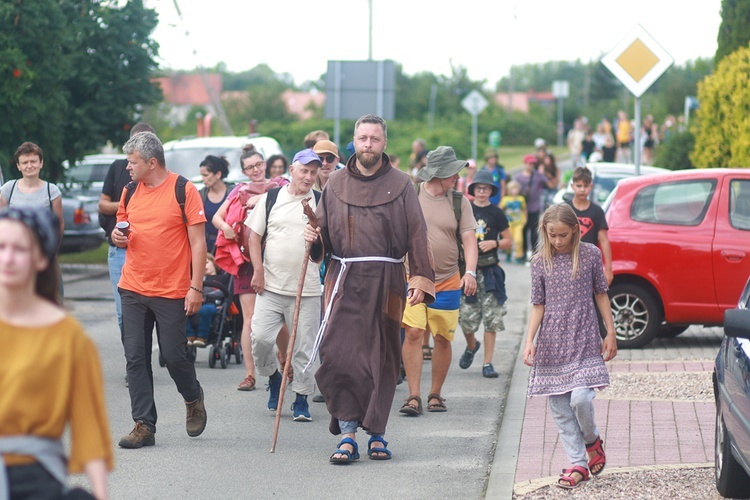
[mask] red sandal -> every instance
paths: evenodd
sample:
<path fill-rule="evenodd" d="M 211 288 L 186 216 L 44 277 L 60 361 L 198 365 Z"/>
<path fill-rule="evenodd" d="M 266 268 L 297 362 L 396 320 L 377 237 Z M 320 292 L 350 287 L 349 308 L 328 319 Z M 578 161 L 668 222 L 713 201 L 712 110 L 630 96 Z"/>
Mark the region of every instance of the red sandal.
<path fill-rule="evenodd" d="M 603 442 L 599 436 L 592 444 L 586 444 L 586 449 L 588 453 L 595 453 L 596 455 L 588 461 L 588 467 L 592 475 L 597 475 L 602 472 L 606 464 L 606 456 L 603 447 Z"/>
<path fill-rule="evenodd" d="M 581 466 L 575 466 L 569 469 L 563 469 L 563 473 L 558 480 L 557 486 L 564 489 L 572 489 L 576 488 L 585 482 L 589 480 L 589 470 Z M 573 473 L 578 473 L 581 477 L 580 481 L 573 477 Z"/>

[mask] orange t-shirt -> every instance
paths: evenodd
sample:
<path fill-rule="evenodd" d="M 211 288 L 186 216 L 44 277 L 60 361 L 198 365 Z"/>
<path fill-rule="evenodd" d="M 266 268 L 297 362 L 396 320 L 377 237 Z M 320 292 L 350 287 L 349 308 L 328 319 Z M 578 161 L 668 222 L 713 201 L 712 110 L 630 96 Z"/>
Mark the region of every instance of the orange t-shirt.
<path fill-rule="evenodd" d="M 191 251 L 186 228 L 182 218 L 182 211 L 176 199 L 175 188 L 178 174 L 169 171 L 169 178 L 156 188 L 150 188 L 140 182 L 126 208 L 124 204 L 127 188 L 123 192 L 117 214 L 117 221 L 130 221 L 130 238 L 126 252 L 126 260 L 118 286 L 122 289 L 132 291 L 145 296 L 178 299 L 185 297 L 190 286 L 191 260 Z M 189 181 L 185 187 L 186 191 L 185 214 L 188 226 L 207 222 L 198 190 Z"/>

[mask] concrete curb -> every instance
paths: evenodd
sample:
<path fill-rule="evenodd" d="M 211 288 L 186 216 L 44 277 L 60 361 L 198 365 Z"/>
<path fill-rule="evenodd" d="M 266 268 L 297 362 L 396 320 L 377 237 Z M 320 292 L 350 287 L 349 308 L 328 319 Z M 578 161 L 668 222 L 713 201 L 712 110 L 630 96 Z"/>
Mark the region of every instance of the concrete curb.
<path fill-rule="evenodd" d="M 525 332 L 528 315 L 528 306 L 523 323 L 523 330 L 505 404 L 505 408 L 498 433 L 497 444 L 485 495 L 486 499 L 505 499 L 512 498 L 518 456 L 526 406 L 526 398 L 530 368 L 523 363 L 523 348 L 525 340 Z"/>

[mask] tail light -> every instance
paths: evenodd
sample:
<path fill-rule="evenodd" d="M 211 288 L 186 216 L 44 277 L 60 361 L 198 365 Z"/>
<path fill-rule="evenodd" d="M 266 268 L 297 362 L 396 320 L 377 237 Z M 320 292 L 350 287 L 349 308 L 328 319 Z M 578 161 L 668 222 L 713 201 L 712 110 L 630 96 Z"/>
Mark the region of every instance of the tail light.
<path fill-rule="evenodd" d="M 74 212 L 74 224 L 86 224 L 90 222 L 90 218 L 88 213 L 84 209 L 81 204 Z"/>

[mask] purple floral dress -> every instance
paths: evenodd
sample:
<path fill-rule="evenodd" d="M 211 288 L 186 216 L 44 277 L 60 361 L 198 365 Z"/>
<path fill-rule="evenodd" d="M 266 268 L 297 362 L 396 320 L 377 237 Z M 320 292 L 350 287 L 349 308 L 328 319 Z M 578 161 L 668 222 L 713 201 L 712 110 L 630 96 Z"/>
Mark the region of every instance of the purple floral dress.
<path fill-rule="evenodd" d="M 572 279 L 572 254 L 555 254 L 551 273 L 546 275 L 542 259 L 534 258 L 532 268 L 531 302 L 535 305 L 544 305 L 545 309 L 536 341 L 535 361 L 531 371 L 528 396 L 558 395 L 580 388 L 603 388 L 609 385 L 609 376 L 601 354 L 602 343 L 593 295 L 608 291 L 600 250 L 594 245 L 581 242 L 579 250 L 579 269 L 577 278 Z"/>

